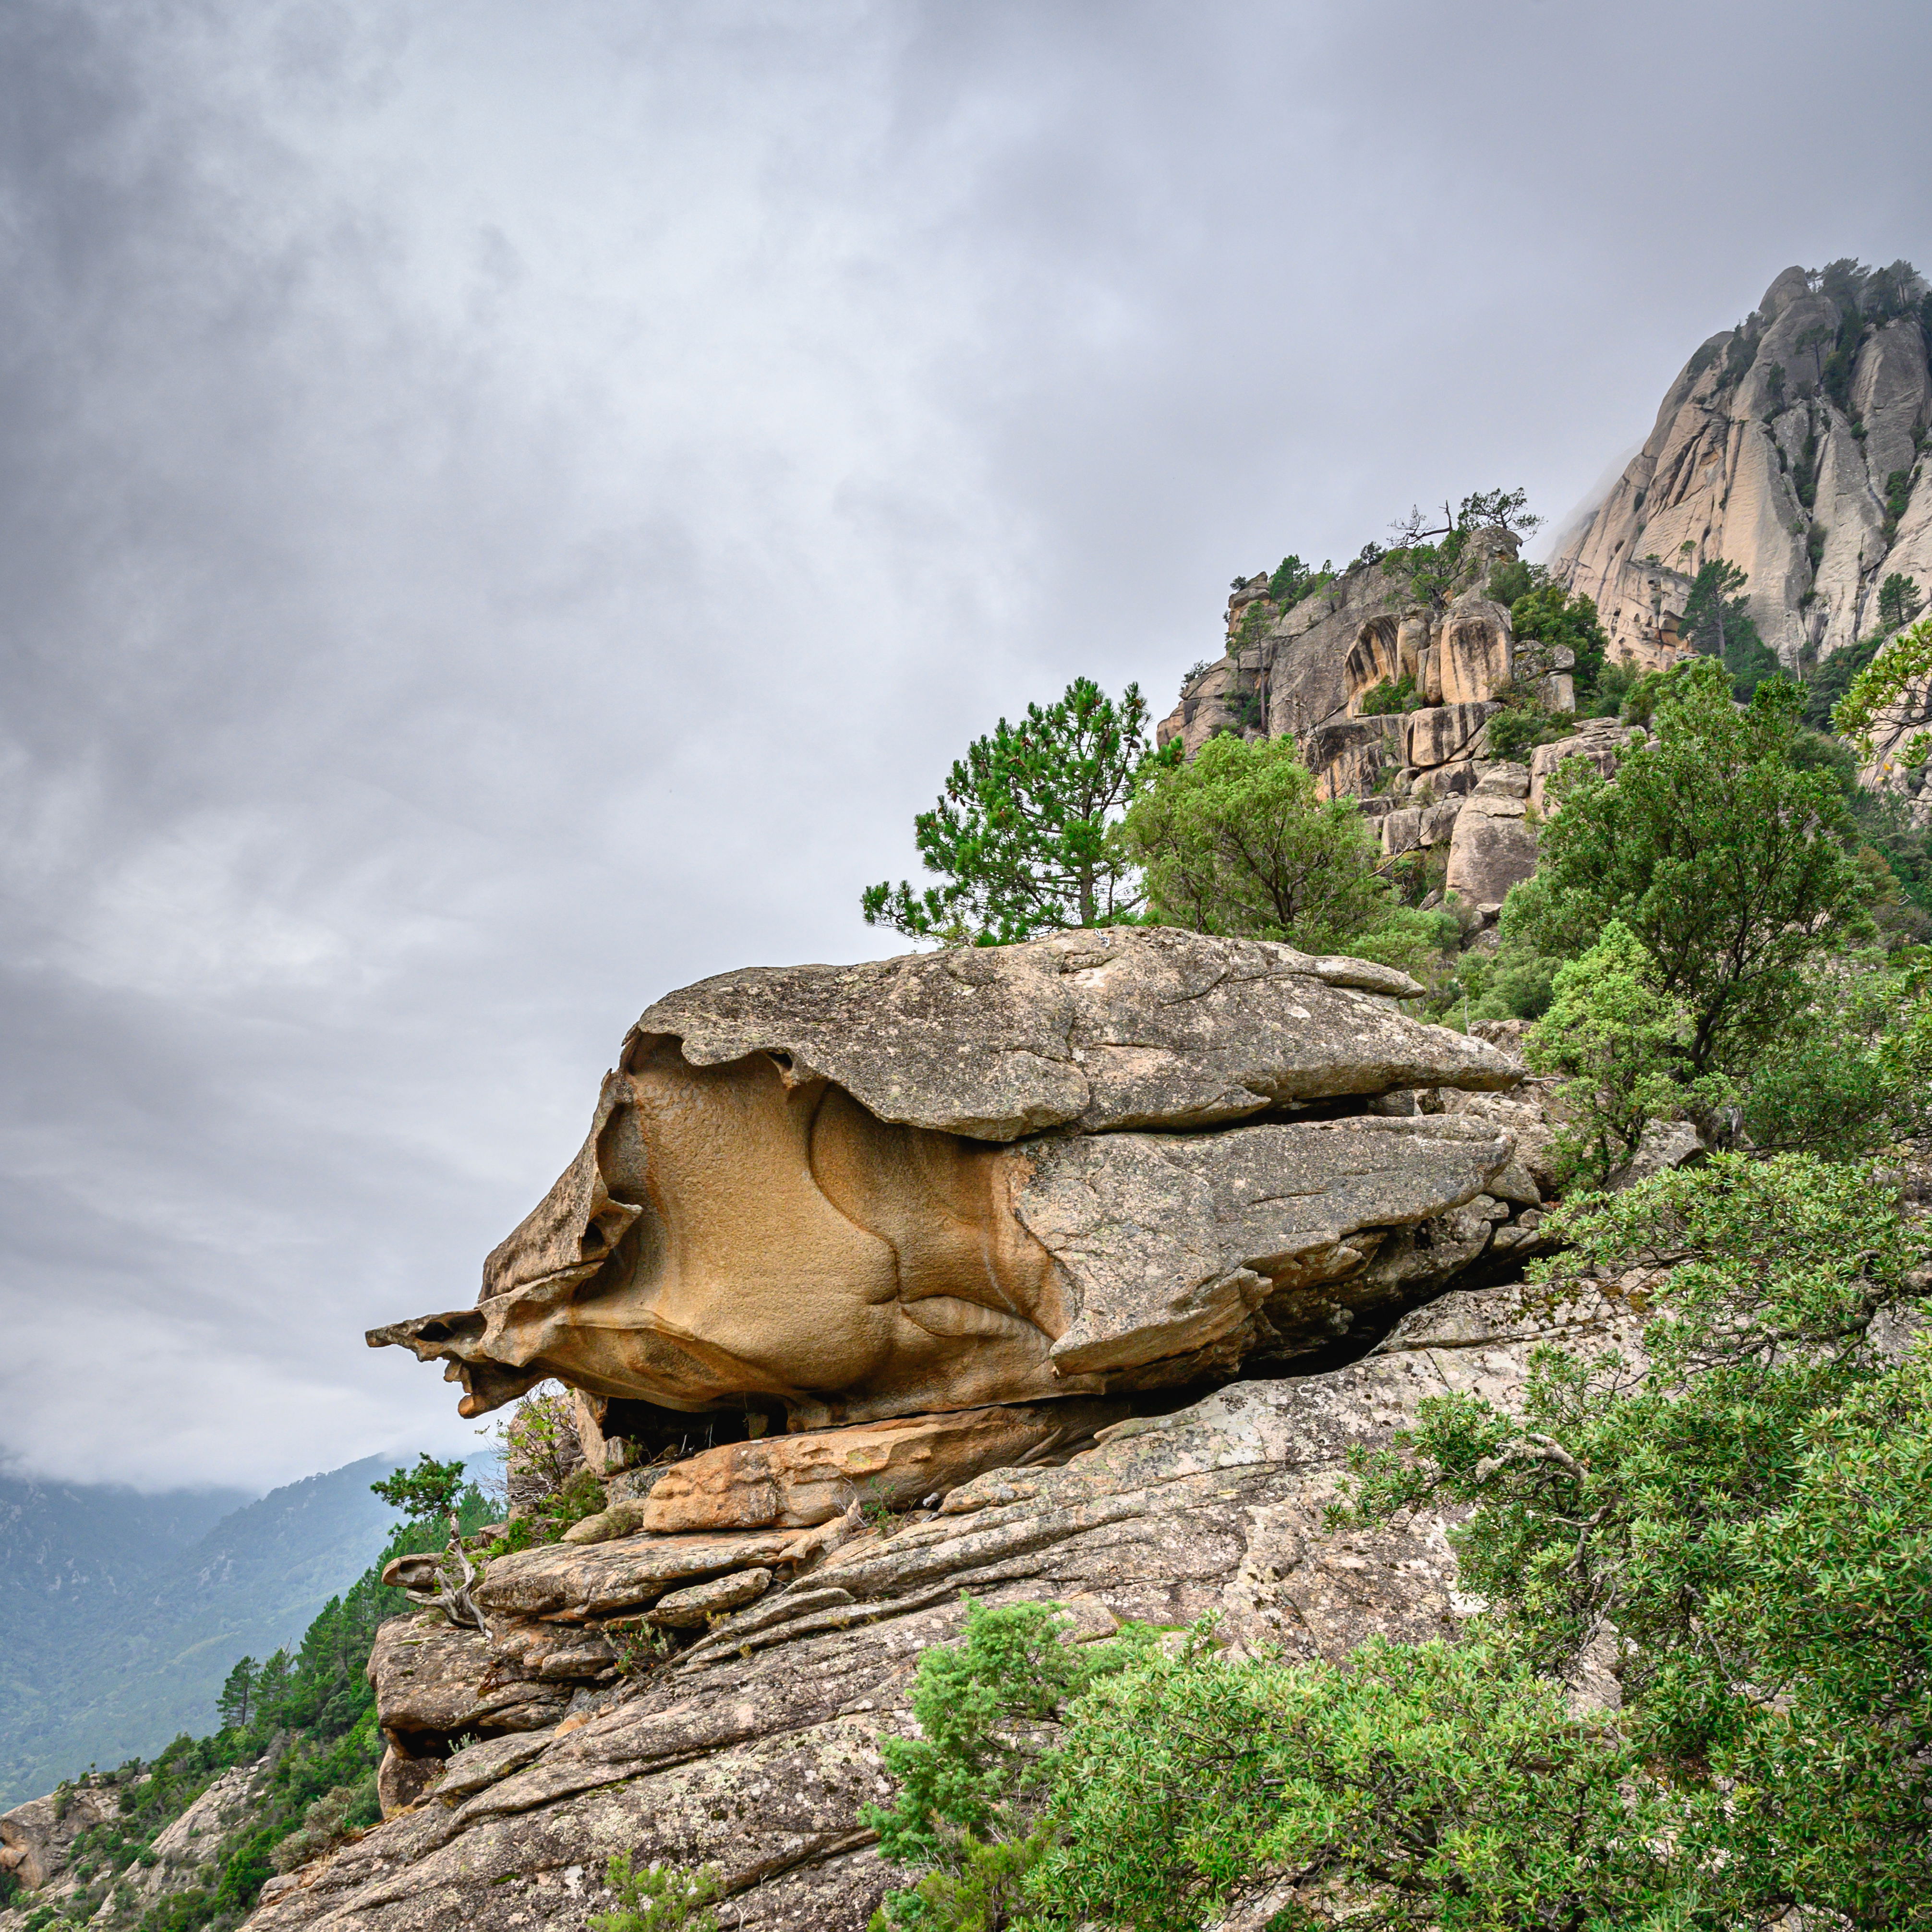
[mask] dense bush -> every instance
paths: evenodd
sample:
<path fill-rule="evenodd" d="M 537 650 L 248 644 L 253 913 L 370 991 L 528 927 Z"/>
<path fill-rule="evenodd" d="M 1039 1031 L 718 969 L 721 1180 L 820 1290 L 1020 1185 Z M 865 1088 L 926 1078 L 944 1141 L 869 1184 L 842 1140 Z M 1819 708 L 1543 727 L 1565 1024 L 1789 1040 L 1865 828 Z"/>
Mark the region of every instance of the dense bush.
<path fill-rule="evenodd" d="M 1507 762 L 1522 762 L 1537 745 L 1554 741 L 1570 729 L 1569 721 L 1558 719 L 1527 705 L 1509 705 L 1491 716 L 1486 728 L 1485 747 L 1490 758 Z"/>
<path fill-rule="evenodd" d="M 1684 1006 L 1690 1024 L 1684 1063 L 1693 1077 L 1712 1071 L 1736 1076 L 1804 1004 L 1806 964 L 1870 929 L 1864 913 L 1873 886 L 1852 854 L 1856 830 L 1840 786 L 1827 772 L 1798 770 L 1791 759 L 1803 699 L 1798 687 L 1780 680 L 1761 684 L 1743 710 L 1732 705 L 1726 678 L 1709 659 L 1691 658 L 1672 668 L 1657 686 L 1654 740 L 1625 755 L 1613 780 L 1577 762 L 1561 770 L 1550 786 L 1556 808 L 1542 829 L 1535 890 L 1514 892 L 1503 912 L 1503 931 L 1545 955 L 1576 959 L 1594 946 L 1612 920 L 1621 920 L 1646 952 L 1656 989 Z"/>
<path fill-rule="evenodd" d="M 1516 637 L 1553 646 L 1568 646 L 1574 654 L 1574 676 L 1580 698 L 1594 692 L 1604 666 L 1607 642 L 1594 600 L 1549 580 L 1543 572 L 1518 566 L 1532 581 L 1510 604 L 1511 628 Z"/>
<path fill-rule="evenodd" d="M 1396 715 L 1421 708 L 1426 700 L 1417 691 L 1412 674 L 1406 673 L 1398 680 L 1384 680 L 1364 692 L 1358 705 L 1358 716 Z"/>
<path fill-rule="evenodd" d="M 1352 799 L 1323 800 L 1292 740 L 1280 738 L 1249 743 L 1228 735 L 1210 740 L 1190 764 L 1152 764 L 1144 770 L 1120 830 L 1124 850 L 1144 869 L 1150 919 L 1200 932 L 1284 940 L 1310 952 L 1342 951 L 1406 964 L 1420 962 L 1448 942 L 1443 920 L 1401 904 L 1380 868 L 1380 844 Z"/>

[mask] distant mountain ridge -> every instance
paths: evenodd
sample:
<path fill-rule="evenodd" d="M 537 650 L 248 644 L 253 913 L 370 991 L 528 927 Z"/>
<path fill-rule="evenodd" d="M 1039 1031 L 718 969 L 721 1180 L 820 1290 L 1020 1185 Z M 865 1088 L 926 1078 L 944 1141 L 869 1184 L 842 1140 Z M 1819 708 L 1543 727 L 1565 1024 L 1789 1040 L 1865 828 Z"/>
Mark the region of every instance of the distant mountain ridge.
<path fill-rule="evenodd" d="M 378 1455 L 277 1490 L 256 1500 L 227 1490 L 142 1497 L 128 1490 L 0 1479 L 0 1809 L 39 1793 L 97 1762 L 105 1766 L 153 1753 L 184 1729 L 199 1734 L 213 1726 L 214 1699 L 229 1668 L 244 1652 L 260 1657 L 296 1640 L 323 1604 L 358 1577 L 382 1546 L 394 1513 L 369 1492 L 369 1484 L 399 1466 L 396 1457 Z"/>

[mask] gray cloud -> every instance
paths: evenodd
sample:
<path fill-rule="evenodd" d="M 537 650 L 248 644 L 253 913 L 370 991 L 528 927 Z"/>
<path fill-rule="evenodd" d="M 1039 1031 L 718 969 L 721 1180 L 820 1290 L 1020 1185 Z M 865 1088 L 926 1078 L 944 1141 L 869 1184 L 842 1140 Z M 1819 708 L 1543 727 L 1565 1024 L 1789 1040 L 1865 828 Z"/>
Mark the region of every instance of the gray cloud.
<path fill-rule="evenodd" d="M 1677 365 L 1791 260 L 1932 256 L 1912 170 L 1923 10 L 1727 6 L 1040 4 L 376 6 L 372 0 L 24 0 L 0 16 L 0 889 L 8 1075 L 0 1106 L 0 1447 L 23 1468 L 68 1478 L 269 1484 L 402 1442 L 469 1443 L 433 1377 L 359 1342 L 366 1322 L 470 1298 L 480 1258 L 568 1158 L 622 1028 L 660 990 L 730 964 L 889 951 L 856 916 L 862 884 L 913 867 L 908 825 L 968 736 L 1083 670 L 1166 699 L 1211 643 L 1226 580 L 1282 554 L 1347 556 L 1411 502 L 1518 481 L 1559 515 L 1639 436 Z"/>

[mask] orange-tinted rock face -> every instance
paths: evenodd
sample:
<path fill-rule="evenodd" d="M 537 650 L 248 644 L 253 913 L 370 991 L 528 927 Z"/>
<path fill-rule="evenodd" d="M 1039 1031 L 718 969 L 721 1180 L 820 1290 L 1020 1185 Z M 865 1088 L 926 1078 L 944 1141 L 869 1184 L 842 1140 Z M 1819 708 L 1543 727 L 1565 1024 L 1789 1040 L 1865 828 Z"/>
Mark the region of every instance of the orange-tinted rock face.
<path fill-rule="evenodd" d="M 681 1461 L 658 1482 L 637 1514 L 637 1527 L 658 1533 L 818 1524 L 839 1515 L 854 1501 L 902 1506 L 952 1488 L 987 1469 L 1018 1463 L 1030 1455 L 1077 1438 L 1130 1412 L 1125 1402 L 1090 1402 L 1013 1406 L 909 1418 L 721 1445 Z"/>
<path fill-rule="evenodd" d="M 1002 1148 L 879 1120 L 822 1077 L 798 1078 L 774 1055 L 758 1052 L 718 1066 L 691 1066 L 671 1039 L 643 1035 L 605 1084 L 592 1130 L 578 1159 L 526 1221 L 488 1258 L 478 1308 L 409 1325 L 465 1380 L 464 1413 L 477 1414 L 549 1376 L 603 1396 L 644 1396 L 667 1407 L 699 1410 L 747 1394 L 795 1401 L 858 1385 L 898 1406 L 941 1407 L 1068 1390 L 1046 1366 L 1051 1342 L 1069 1325 L 1051 1256 L 1015 1219 L 1006 1197 L 1012 1157 Z"/>

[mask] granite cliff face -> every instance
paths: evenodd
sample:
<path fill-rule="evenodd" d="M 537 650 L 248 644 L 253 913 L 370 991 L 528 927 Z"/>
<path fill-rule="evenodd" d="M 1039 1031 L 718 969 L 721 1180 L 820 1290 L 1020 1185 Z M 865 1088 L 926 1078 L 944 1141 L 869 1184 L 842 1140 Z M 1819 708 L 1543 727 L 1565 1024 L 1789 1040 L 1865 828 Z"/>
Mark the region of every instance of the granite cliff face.
<path fill-rule="evenodd" d="M 1837 263 L 1818 274 L 1793 266 L 1778 275 L 1746 322 L 1701 344 L 1666 394 L 1652 434 L 1606 499 L 1562 545 L 1552 568 L 1563 582 L 1596 600 L 1614 655 L 1653 663 L 1670 651 L 1695 571 L 1719 557 L 1745 570 L 1751 614 L 1764 639 L 1794 670 L 1823 659 L 1876 628 L 1876 594 L 1888 575 L 1901 573 L 1932 591 L 1932 488 L 1920 457 L 1932 412 L 1928 362 L 1924 280 L 1905 266 L 1867 274 Z"/>
<path fill-rule="evenodd" d="M 1360 560 L 1325 586 L 1280 610 L 1261 576 L 1240 582 L 1228 602 L 1228 654 L 1190 677 L 1177 708 L 1156 729 L 1161 746 L 1180 740 L 1190 757 L 1217 733 L 1294 739 L 1325 797 L 1353 796 L 1378 831 L 1388 858 L 1438 855 L 1443 874 L 1429 904 L 1450 892 L 1481 921 L 1492 921 L 1509 890 L 1535 869 L 1534 825 L 1547 778 L 1562 760 L 1580 755 L 1606 773 L 1634 733 L 1607 719 L 1585 719 L 1574 735 L 1536 748 L 1528 765 L 1493 758 L 1487 728 L 1508 697 L 1552 713 L 1571 711 L 1576 702 L 1572 651 L 1515 635 L 1509 610 L 1486 594 L 1492 571 L 1516 557 L 1517 539 L 1502 529 L 1472 532 L 1446 595 L 1422 601 L 1399 562 Z M 1412 710 L 1364 710 L 1372 694 L 1405 682 L 1414 692 Z"/>

